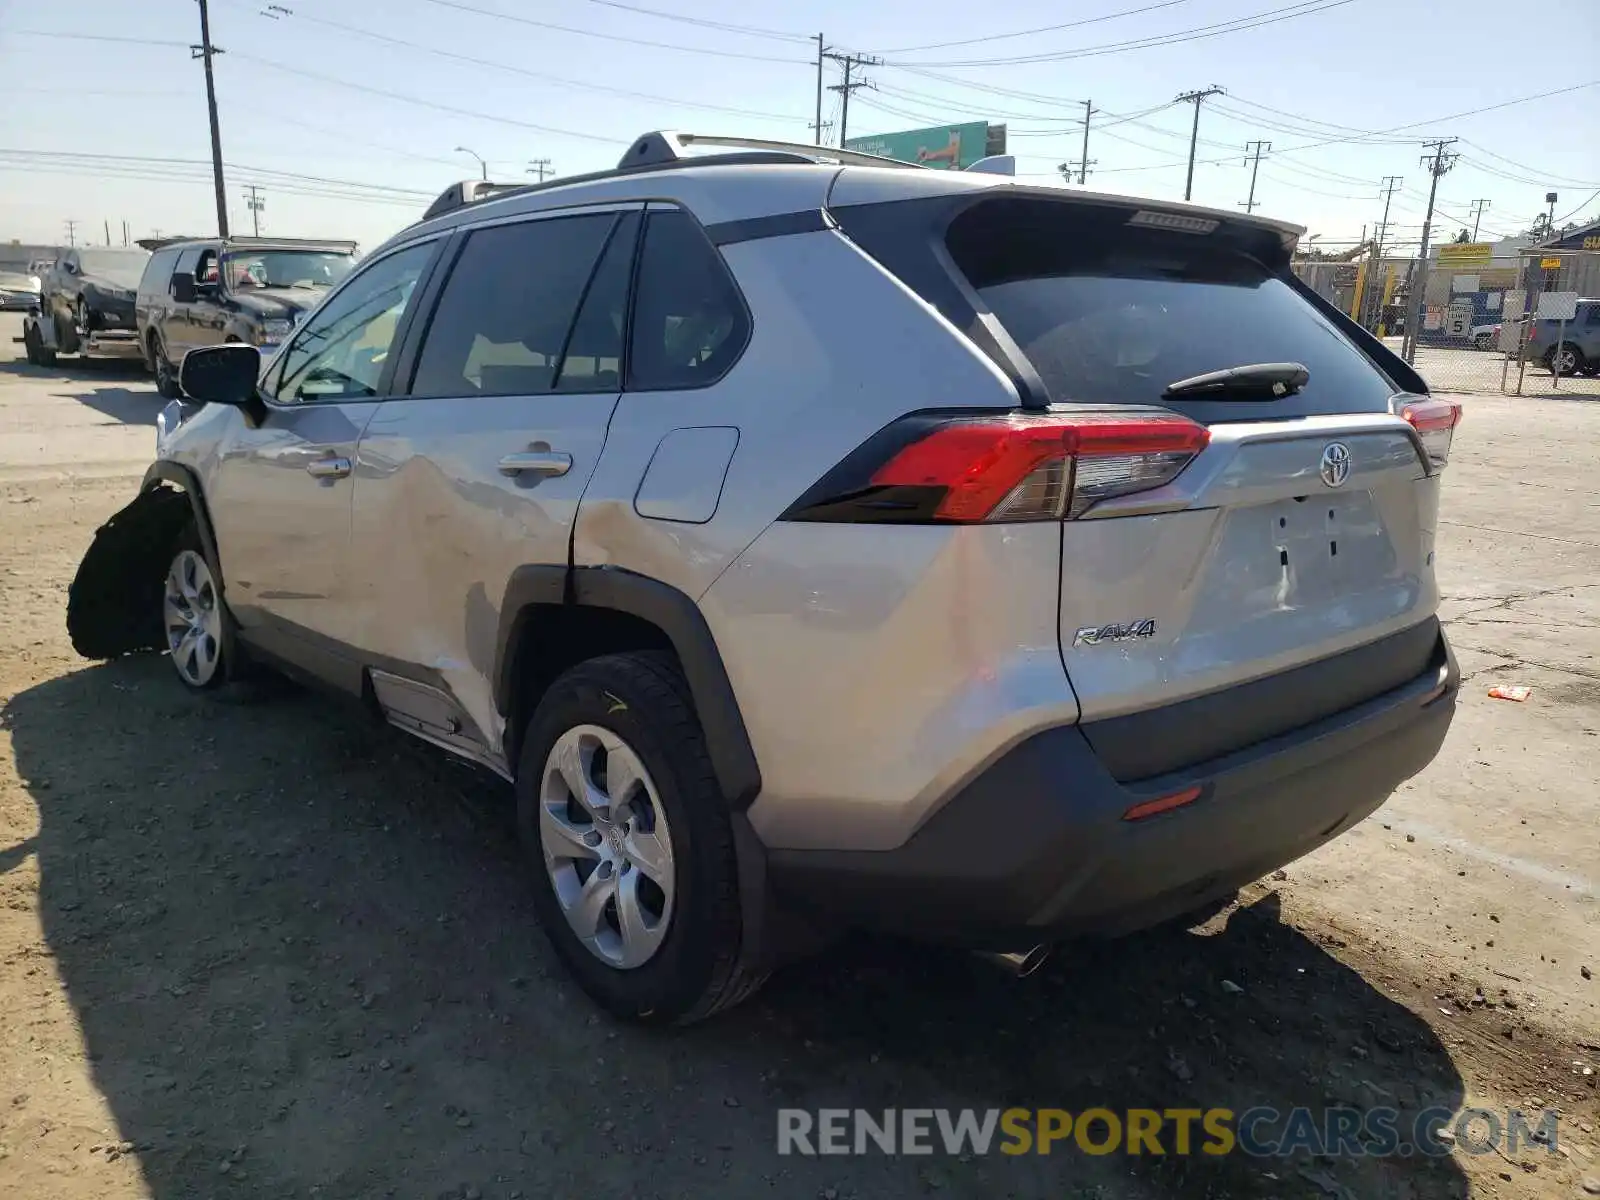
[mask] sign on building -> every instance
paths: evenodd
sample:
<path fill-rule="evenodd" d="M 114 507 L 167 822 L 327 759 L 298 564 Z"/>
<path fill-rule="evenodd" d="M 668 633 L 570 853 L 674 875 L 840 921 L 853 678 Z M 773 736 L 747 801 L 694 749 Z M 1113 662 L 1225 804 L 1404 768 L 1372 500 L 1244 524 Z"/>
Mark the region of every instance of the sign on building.
<path fill-rule="evenodd" d="M 1438 268 L 1442 270 L 1451 269 L 1469 269 L 1489 266 L 1493 256 L 1493 243 L 1447 243 L 1440 246 L 1438 258 Z"/>
<path fill-rule="evenodd" d="M 986 156 L 1005 153 L 1005 125 L 991 127 L 985 120 L 966 123 L 850 138 L 845 141 L 845 148 L 938 169 L 965 169 Z"/>

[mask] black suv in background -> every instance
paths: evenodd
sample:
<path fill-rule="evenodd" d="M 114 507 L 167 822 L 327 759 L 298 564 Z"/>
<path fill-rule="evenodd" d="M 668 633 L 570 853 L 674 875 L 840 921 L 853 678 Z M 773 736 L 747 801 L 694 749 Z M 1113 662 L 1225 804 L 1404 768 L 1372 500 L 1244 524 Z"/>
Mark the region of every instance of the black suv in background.
<path fill-rule="evenodd" d="M 189 349 L 227 342 L 243 342 L 269 352 L 288 335 L 301 315 L 350 272 L 356 260 L 355 242 L 282 238 L 237 237 L 225 239 L 183 240 L 159 246 L 151 257 L 138 288 L 135 317 L 148 364 L 155 373 L 159 392 L 170 399 L 179 395 L 178 366 Z"/>

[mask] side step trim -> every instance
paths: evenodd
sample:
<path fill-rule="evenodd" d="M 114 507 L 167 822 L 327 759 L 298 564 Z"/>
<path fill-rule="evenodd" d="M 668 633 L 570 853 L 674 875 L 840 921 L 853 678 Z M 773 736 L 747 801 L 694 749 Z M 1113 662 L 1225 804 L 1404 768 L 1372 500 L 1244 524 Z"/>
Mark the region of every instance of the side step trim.
<path fill-rule="evenodd" d="M 492 752 L 472 719 L 445 690 L 434 686 L 377 669 L 369 669 L 373 695 L 386 720 L 397 728 L 480 764 L 509 780 L 512 774 L 501 756 Z"/>

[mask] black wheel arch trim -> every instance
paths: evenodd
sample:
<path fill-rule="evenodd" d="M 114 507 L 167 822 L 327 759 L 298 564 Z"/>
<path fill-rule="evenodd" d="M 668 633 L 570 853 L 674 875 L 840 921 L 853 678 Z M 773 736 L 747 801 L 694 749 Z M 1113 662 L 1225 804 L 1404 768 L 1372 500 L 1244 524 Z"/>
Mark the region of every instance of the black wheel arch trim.
<path fill-rule="evenodd" d="M 186 494 L 193 513 L 198 535 L 214 574 L 219 591 L 226 598 L 226 586 L 224 570 L 206 500 L 197 475 L 188 467 L 166 460 L 159 460 L 148 467 L 140 491 L 146 491 L 162 482 L 174 484 Z"/>
<path fill-rule="evenodd" d="M 713 635 L 697 605 L 686 593 L 658 580 L 616 567 L 568 567 L 531 563 L 514 571 L 506 587 L 497 636 L 494 692 L 497 709 L 503 716 L 512 713 L 518 641 L 525 634 L 534 605 L 562 604 L 614 610 L 634 616 L 657 627 L 666 635 L 679 659 L 705 735 L 712 766 L 727 802 L 734 811 L 746 810 L 760 792 L 761 778 L 757 760 L 730 680 Z"/>

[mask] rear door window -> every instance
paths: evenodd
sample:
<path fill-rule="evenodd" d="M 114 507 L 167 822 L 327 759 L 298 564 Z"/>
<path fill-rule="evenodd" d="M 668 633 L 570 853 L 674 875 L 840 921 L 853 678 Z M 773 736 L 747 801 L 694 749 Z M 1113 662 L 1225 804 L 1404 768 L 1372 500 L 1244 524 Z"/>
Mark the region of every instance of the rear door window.
<path fill-rule="evenodd" d="M 984 219 L 982 205 L 952 225 L 951 252 L 963 272 L 1041 377 L 1052 401 L 1167 406 L 1206 420 L 1266 419 L 1320 413 L 1385 410 L 1397 387 L 1287 280 L 1242 249 L 1206 235 L 1127 226 L 1129 211 L 1040 202 L 1015 205 L 1005 220 Z M 1298 395 L 1205 399 L 1163 398 L 1167 385 L 1210 372 L 1260 363 L 1299 363 L 1308 369 L 1310 380 Z"/>
<path fill-rule="evenodd" d="M 596 213 L 488 227 L 472 233 L 452 270 L 426 334 L 410 394 L 417 397 L 532 395 L 553 392 L 561 358 L 587 285 L 619 216 L 615 213 Z"/>

